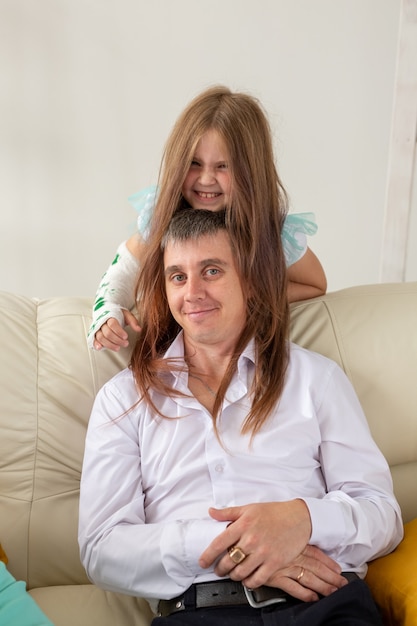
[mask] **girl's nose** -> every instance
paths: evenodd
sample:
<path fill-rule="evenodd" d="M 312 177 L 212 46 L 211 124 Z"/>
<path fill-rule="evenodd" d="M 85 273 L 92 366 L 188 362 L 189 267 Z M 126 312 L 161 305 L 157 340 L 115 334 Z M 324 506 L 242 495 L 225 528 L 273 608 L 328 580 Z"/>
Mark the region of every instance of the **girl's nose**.
<path fill-rule="evenodd" d="M 201 184 L 207 185 L 211 184 L 216 181 L 215 180 L 215 176 L 214 171 L 210 168 L 203 168 L 200 173 L 199 180 Z"/>

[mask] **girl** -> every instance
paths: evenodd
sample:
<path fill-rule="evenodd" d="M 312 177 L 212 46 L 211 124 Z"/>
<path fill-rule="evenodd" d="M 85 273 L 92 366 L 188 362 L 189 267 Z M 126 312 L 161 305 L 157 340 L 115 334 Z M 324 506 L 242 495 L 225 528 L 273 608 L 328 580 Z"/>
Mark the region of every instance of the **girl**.
<path fill-rule="evenodd" d="M 134 305 L 134 286 L 146 236 L 149 231 L 156 231 L 161 237 L 174 213 L 179 209 L 186 208 L 218 210 L 225 207 L 228 220 L 234 229 L 244 234 L 249 258 L 253 261 L 257 258 L 257 249 L 264 236 L 278 225 L 284 246 L 287 268 L 287 295 L 289 302 L 315 297 L 324 294 L 327 286 L 325 274 L 319 260 L 306 245 L 306 236 L 316 233 L 316 227 L 311 214 L 287 216 L 288 198 L 275 167 L 271 133 L 267 118 L 259 102 L 254 97 L 219 86 L 208 89 L 191 101 L 177 121 L 168 139 L 162 161 L 157 199 L 155 189 L 137 194 L 133 199 L 140 211 L 138 220 L 139 232 L 119 246 L 116 257 L 102 279 L 97 292 L 93 310 L 93 321 L 88 334 L 88 345 L 94 349 L 108 348 L 116 351 L 128 345 L 128 336 L 123 327 L 128 324 L 136 331 L 141 331 L 138 322 L 130 310 Z M 148 224 L 149 211 L 153 214 Z"/>

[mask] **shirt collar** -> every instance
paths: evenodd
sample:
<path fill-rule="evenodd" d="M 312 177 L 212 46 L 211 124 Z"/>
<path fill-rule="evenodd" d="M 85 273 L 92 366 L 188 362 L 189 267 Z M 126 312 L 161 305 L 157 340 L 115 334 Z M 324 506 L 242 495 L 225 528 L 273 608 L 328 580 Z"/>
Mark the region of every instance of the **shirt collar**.
<path fill-rule="evenodd" d="M 173 379 L 173 387 L 178 388 L 180 381 L 185 382 L 184 376 L 187 376 L 187 368 L 184 359 L 184 350 L 183 331 L 181 330 L 166 352 L 163 358 L 175 358 L 180 364 L 181 360 L 184 364 L 184 370 L 171 372 Z M 254 339 L 251 339 L 242 352 L 238 360 L 237 369 L 239 377 L 245 380 L 248 372 L 252 370 L 255 365 L 255 343 Z"/>

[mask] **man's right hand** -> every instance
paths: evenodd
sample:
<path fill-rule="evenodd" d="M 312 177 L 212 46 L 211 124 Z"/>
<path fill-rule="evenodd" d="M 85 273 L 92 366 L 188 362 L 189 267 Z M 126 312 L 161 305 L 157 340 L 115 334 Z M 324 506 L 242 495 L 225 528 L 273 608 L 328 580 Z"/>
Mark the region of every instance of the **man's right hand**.
<path fill-rule="evenodd" d="M 109 318 L 95 334 L 94 347 L 97 351 L 106 348 L 116 352 L 120 350 L 121 347 L 129 347 L 128 335 L 126 331 L 115 318 Z M 140 332 L 141 328 L 136 318 L 130 311 L 124 309 L 122 310 L 125 325 L 130 326 L 135 332 Z"/>
<path fill-rule="evenodd" d="M 227 526 L 209 545 L 200 557 L 199 563 L 201 567 L 206 568 L 215 564 L 215 572 L 219 577 L 229 576 L 232 580 L 241 581 L 243 585 L 254 589 L 262 585 L 280 588 L 296 598 L 305 601 L 314 601 L 319 599 L 319 595 L 328 595 L 348 582 L 342 577 L 340 566 L 320 549 L 308 543 L 311 533 L 311 523 L 309 513 L 304 501 L 296 499 L 291 501 L 281 502 L 257 503 L 221 509 L 211 508 L 208 514 L 218 521 L 229 522 Z M 237 564 L 230 558 L 229 546 L 238 546 L 246 556 L 243 561 Z"/>

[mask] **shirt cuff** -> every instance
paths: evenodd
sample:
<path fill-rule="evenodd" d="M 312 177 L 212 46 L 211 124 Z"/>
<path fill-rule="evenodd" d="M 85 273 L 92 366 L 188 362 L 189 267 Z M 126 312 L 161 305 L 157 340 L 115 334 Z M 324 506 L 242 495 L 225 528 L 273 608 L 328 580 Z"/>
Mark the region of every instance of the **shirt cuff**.
<path fill-rule="evenodd" d="M 342 543 L 345 537 L 345 530 L 346 526 L 344 509 L 347 505 L 343 501 L 337 500 L 337 501 L 326 499 L 306 498 L 302 498 L 308 508 L 312 527 L 312 531 L 309 544 L 314 545 L 325 551 L 334 549 L 335 545 Z"/>
<path fill-rule="evenodd" d="M 211 542 L 227 528 L 228 523 L 208 520 L 203 521 L 197 520 L 178 521 L 174 527 L 170 524 L 166 526 L 161 538 L 161 550 L 163 563 L 168 575 L 179 583 L 186 587 L 192 584 L 196 576 L 213 572 L 216 563 L 205 569 L 201 568 L 198 562 L 201 555 Z"/>

